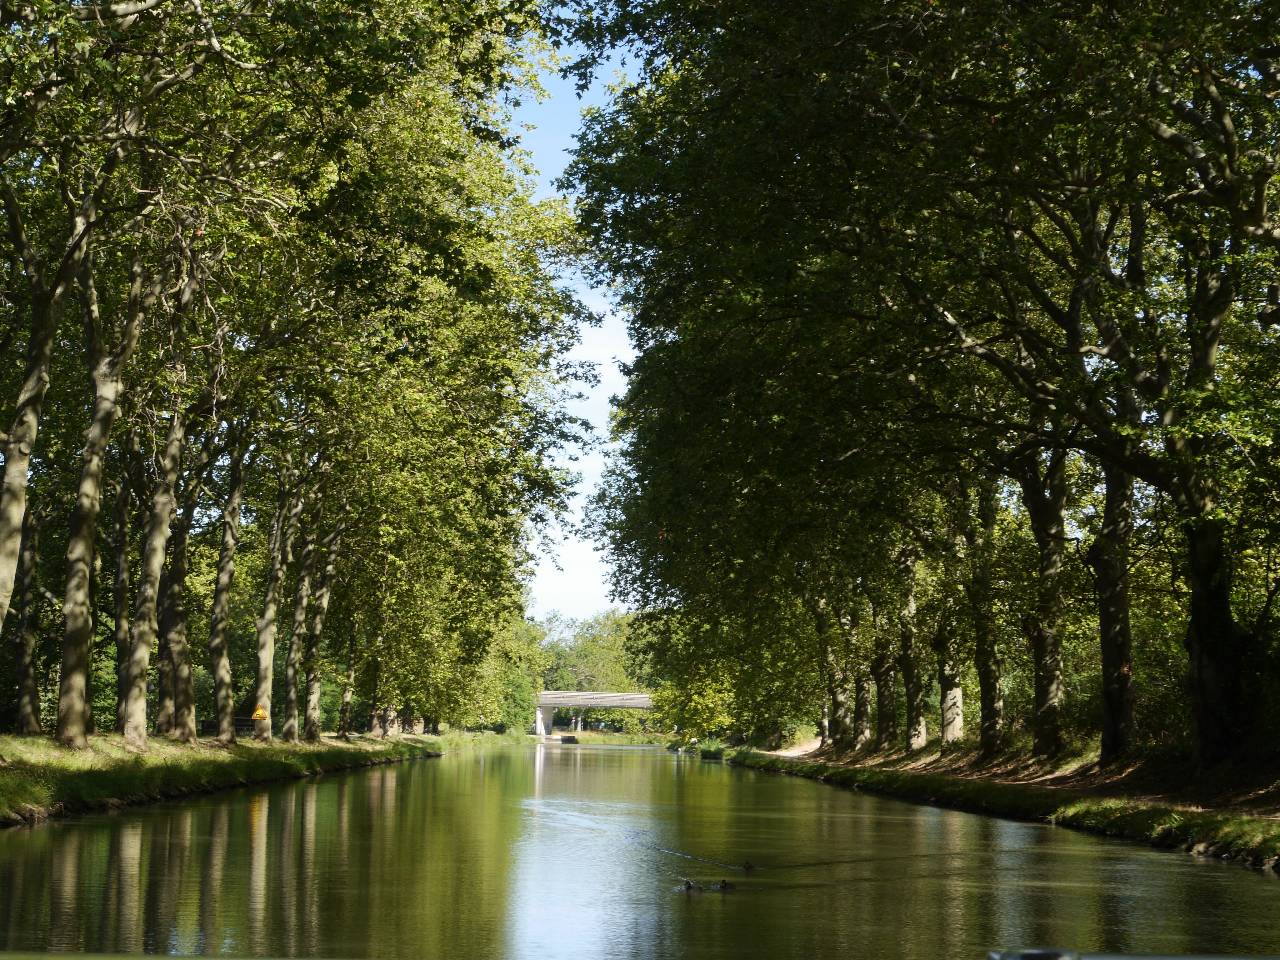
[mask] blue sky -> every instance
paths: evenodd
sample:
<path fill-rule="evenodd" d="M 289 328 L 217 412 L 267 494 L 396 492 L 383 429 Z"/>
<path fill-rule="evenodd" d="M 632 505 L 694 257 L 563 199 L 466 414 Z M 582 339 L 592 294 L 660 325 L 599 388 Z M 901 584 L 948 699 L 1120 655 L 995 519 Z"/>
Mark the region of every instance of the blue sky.
<path fill-rule="evenodd" d="M 581 521 L 584 503 L 597 486 L 604 466 L 604 450 L 598 446 L 571 465 L 581 475 L 570 516 L 540 549 L 531 588 L 531 616 L 541 619 L 553 612 L 575 619 L 585 618 L 609 608 L 607 563 L 588 540 L 574 533 L 572 527 Z M 522 146 L 531 153 L 538 172 L 538 191 L 546 197 L 555 193 L 553 184 L 568 163 L 583 106 L 603 102 L 602 84 L 598 82 L 579 100 L 572 83 L 549 73 L 542 78 L 548 95 L 541 103 L 528 100 L 515 112 L 515 123 L 530 127 L 522 136 Z M 590 421 L 600 439 L 607 437 L 611 397 L 625 390 L 625 380 L 617 365 L 634 357 L 623 321 L 610 310 L 607 298 L 577 278 L 565 279 L 589 307 L 605 316 L 600 326 L 586 328 L 571 358 L 593 364 L 600 382 L 588 390 L 585 398 L 571 405 L 571 412 Z"/>

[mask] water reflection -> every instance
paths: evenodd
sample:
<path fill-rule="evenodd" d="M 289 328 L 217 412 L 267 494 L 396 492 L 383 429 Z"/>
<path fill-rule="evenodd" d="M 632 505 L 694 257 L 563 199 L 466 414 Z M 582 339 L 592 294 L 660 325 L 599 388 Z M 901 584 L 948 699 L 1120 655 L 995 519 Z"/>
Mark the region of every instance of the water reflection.
<path fill-rule="evenodd" d="M 543 746 L 477 753 L 0 833 L 0 949 L 415 958 L 585 957 L 980 957 L 988 947 L 1051 943 L 1091 951 L 1280 953 L 1279 886 L 1270 878 L 1225 866 L 1039 827 L 887 802 L 802 781 L 764 776 L 650 750 Z M 728 878 L 732 891 L 683 890 L 684 876 L 704 887 Z"/>

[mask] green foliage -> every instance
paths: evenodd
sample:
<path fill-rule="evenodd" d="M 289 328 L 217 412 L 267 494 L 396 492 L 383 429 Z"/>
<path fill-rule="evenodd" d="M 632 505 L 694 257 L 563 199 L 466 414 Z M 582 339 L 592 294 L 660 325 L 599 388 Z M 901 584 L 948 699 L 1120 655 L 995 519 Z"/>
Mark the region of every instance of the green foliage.
<path fill-rule="evenodd" d="M 824 710 L 854 740 L 869 711 L 846 704 L 878 672 L 885 734 L 899 745 L 939 731 L 943 680 L 986 713 L 984 747 L 1028 733 L 1046 754 L 1103 734 L 1108 761 L 1129 748 L 1182 745 L 1207 763 L 1274 741 L 1276 542 L 1272 445 L 1279 411 L 1275 312 L 1262 304 L 1280 239 L 1271 208 L 1277 184 L 1274 35 L 1250 3 L 1128 6 L 875 3 L 620 3 L 573 3 L 584 72 L 619 47 L 630 53 L 635 74 L 587 119 L 569 176 L 602 278 L 617 291 L 639 351 L 615 419 L 619 450 L 596 504 L 593 522 L 616 567 L 615 588 L 653 629 L 644 651 L 652 684 L 668 684 L 672 714 L 756 737 L 789 716 L 816 723 Z"/>
<path fill-rule="evenodd" d="M 157 4 L 137 12 L 35 3 L 8 17 L 0 44 L 0 195 L 7 253 L 0 269 L 0 395 L 19 428 L 33 430 L 26 497 L 40 535 L 35 579 L 16 599 L 36 634 L 35 672 L 44 727 L 57 715 L 62 602 L 87 607 L 94 635 L 74 650 L 89 662 L 90 714 L 100 730 L 115 725 L 116 619 L 136 636 L 159 630 L 147 686 L 151 719 L 164 714 L 168 693 L 158 689 L 169 666 L 192 676 L 198 717 L 214 715 L 218 678 L 203 654 L 213 633 L 226 637 L 234 712 L 245 717 L 254 709 L 259 638 L 277 621 L 273 709 L 278 732 L 286 696 L 312 679 L 322 727 L 338 724 L 345 692 L 354 724 L 390 708 L 411 719 L 513 725 L 531 697 L 528 638 L 517 643 L 530 535 L 563 506 L 568 475 L 553 464 L 556 450 L 577 442 L 581 426 L 559 403 L 579 373 L 565 360 L 584 310 L 556 279 L 557 266 L 580 245 L 566 205 L 536 200 L 525 156 L 516 149 L 507 104 L 530 88 L 547 43 L 541 10 L 524 0 L 443 4 L 428 0 L 297 0 L 263 11 L 218 1 L 184 8 Z M 234 537 L 234 580 L 222 550 L 237 475 L 244 481 Z M 25 511 L 6 481 L 0 539 Z M 165 554 L 162 576 L 140 569 L 151 533 Z M 175 475 L 160 470 L 167 440 L 176 430 L 182 444 Z M 6 651 L 23 628 L 0 595 Z M 7 657 L 0 703 L 9 711 L 19 679 Z M 75 582 L 75 557 L 89 551 L 92 583 Z M 168 526 L 148 518 L 156 501 L 170 500 Z M 111 502 L 122 485 L 128 498 L 118 530 Z M 63 683 L 63 715 L 82 712 Z M 112 573 L 127 560 L 128 583 L 116 590 Z M 0 581 L 14 570 L 6 539 Z M 300 661 L 300 679 L 285 677 L 290 656 Z M 138 600 L 159 591 L 158 614 Z M 30 383 L 49 385 L 33 405 Z M 70 655 L 62 679 L 80 669 Z M 6 470 L 20 449 L 5 447 Z"/>

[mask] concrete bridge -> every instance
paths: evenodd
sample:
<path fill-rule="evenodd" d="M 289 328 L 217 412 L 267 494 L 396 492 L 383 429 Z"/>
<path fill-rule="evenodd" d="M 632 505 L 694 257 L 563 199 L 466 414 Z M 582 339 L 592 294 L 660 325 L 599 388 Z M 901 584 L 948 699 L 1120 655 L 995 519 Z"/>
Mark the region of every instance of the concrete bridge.
<path fill-rule="evenodd" d="M 535 734 L 541 736 L 550 735 L 554 711 L 559 708 L 586 708 L 651 710 L 653 706 L 650 695 L 638 693 L 596 692 L 586 691 L 544 691 L 539 695 L 535 721 Z"/>

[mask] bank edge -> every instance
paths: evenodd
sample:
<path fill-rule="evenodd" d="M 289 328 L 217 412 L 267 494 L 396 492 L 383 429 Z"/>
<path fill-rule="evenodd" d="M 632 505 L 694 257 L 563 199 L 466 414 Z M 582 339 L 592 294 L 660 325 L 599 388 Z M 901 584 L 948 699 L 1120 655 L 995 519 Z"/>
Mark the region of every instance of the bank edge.
<path fill-rule="evenodd" d="M 0 826 L 31 824 L 46 819 L 207 794 L 251 785 L 303 778 L 319 774 L 442 755 L 434 738 L 403 737 L 383 742 L 360 738 L 354 744 L 337 741 L 319 744 L 245 743 L 223 747 L 207 745 L 165 745 L 165 750 L 93 759 L 99 765 L 81 766 L 74 752 L 49 744 L 51 760 L 9 759 L 0 769 Z"/>
<path fill-rule="evenodd" d="M 798 776 L 907 801 L 999 817 L 1066 827 L 1099 835 L 1144 843 L 1163 849 L 1181 849 L 1194 855 L 1235 861 L 1252 868 L 1280 874 L 1280 820 L 1218 811 L 1189 809 L 1123 797 L 1104 797 L 1053 787 L 852 766 L 776 756 L 749 750 L 737 750 L 727 755 L 729 764 L 757 770 Z"/>

